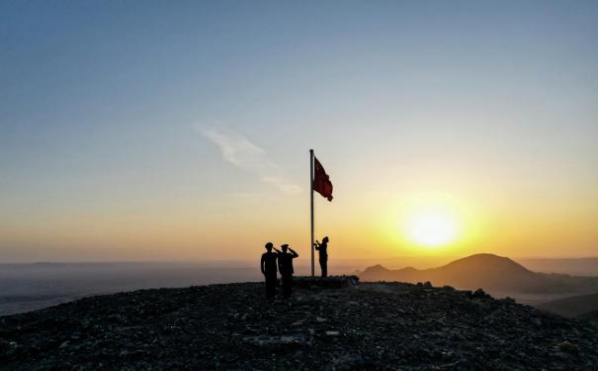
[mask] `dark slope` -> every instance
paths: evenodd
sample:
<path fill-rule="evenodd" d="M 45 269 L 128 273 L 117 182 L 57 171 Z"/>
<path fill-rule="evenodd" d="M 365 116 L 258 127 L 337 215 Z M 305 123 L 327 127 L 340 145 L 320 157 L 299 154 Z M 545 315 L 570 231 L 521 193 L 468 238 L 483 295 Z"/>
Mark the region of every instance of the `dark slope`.
<path fill-rule="evenodd" d="M 490 254 L 479 254 L 454 261 L 442 267 L 423 270 L 418 270 L 411 267 L 397 270 L 388 270 L 381 266 L 369 267 L 358 275 L 362 281 L 395 281 L 415 283 L 429 281 L 436 285 L 449 285 L 465 289 L 483 288 L 490 291 L 498 291 L 518 293 L 541 293 L 545 294 L 598 291 L 598 277 L 573 277 L 568 275 L 536 273 L 528 270 L 511 259 Z"/>
<path fill-rule="evenodd" d="M 598 312 L 598 293 L 593 293 L 595 294 L 575 296 L 543 303 L 536 306 L 538 309 L 568 317 L 579 317 L 594 311 Z"/>
<path fill-rule="evenodd" d="M 595 310 L 588 313 L 586 313 L 578 317 L 579 319 L 591 322 L 598 326 L 598 310 Z"/>
<path fill-rule="evenodd" d="M 510 300 L 495 300 L 482 293 L 461 292 L 448 288 L 437 289 L 407 284 L 366 284 L 338 289 L 306 288 L 297 290 L 291 300 L 269 302 L 263 297 L 264 285 L 248 283 L 172 289 L 149 290 L 88 298 L 39 311 L 0 318 L 0 368 L 15 370 L 58 369 L 323 369 L 485 369 L 589 369 L 598 367 L 598 331 L 594 327 L 559 317 L 546 315 L 530 307 L 519 305 Z"/>

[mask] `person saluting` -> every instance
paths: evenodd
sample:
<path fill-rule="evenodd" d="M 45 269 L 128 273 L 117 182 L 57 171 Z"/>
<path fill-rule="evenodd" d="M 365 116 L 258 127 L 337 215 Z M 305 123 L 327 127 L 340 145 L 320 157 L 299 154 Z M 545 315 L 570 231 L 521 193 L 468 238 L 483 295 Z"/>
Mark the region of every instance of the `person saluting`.
<path fill-rule="evenodd" d="M 288 298 L 292 291 L 292 277 L 294 273 L 293 260 L 299 256 L 294 250 L 290 248 L 288 244 L 281 244 L 282 252 L 278 254 L 278 263 L 279 269 L 282 279 L 282 283 L 283 297 Z"/>
<path fill-rule="evenodd" d="M 267 253 L 262 254 L 261 261 L 260 265 L 262 274 L 265 276 L 266 291 L 266 295 L 269 299 L 275 296 L 277 280 L 277 263 L 278 253 L 272 252 L 273 246 L 272 242 L 268 242 L 265 246 Z"/>

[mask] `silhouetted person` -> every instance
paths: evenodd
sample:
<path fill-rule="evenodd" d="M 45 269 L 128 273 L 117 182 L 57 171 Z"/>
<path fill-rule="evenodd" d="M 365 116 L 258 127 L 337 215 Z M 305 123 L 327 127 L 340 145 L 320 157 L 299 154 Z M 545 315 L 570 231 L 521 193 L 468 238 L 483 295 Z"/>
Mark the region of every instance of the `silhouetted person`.
<path fill-rule="evenodd" d="M 319 253 L 319 261 L 321 269 L 321 276 L 323 277 L 327 277 L 327 267 L 328 255 L 327 251 L 329 239 L 326 235 L 322 241 L 322 243 L 316 240 L 315 247 L 315 248 Z"/>
<path fill-rule="evenodd" d="M 277 261 L 278 253 L 272 252 L 273 246 L 272 242 L 268 242 L 265 246 L 267 252 L 262 255 L 260 264 L 262 273 L 265 277 L 266 289 L 266 295 L 269 299 L 275 296 L 277 280 Z"/>
<path fill-rule="evenodd" d="M 293 259 L 298 257 L 299 255 L 292 249 L 286 244 L 281 245 L 282 252 L 278 254 L 278 263 L 279 269 L 282 279 L 282 285 L 283 295 L 285 298 L 289 297 L 292 291 L 292 277 L 294 272 L 293 265 Z"/>

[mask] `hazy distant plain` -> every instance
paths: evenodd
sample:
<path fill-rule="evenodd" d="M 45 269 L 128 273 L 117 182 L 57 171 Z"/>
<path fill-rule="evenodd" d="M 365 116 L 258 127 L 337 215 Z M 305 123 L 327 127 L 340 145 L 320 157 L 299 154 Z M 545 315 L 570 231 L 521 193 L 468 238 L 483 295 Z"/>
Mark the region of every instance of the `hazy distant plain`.
<path fill-rule="evenodd" d="M 244 261 L 227 262 L 223 261 L 209 262 L 159 262 L 56 263 L 16 264 L 0 264 L 0 316 L 38 309 L 88 296 L 143 289 L 166 287 L 181 287 L 221 283 L 261 281 L 262 277 L 258 262 Z M 518 261 L 529 269 L 540 272 L 592 276 L 598 275 L 598 258 L 588 258 L 586 259 L 518 259 Z M 415 258 L 394 258 L 365 261 L 349 260 L 340 260 L 330 266 L 330 274 L 350 274 L 373 264 L 381 264 L 390 268 L 398 268 L 412 265 L 418 268 L 428 268 L 448 263 L 452 258 L 435 259 Z M 551 295 L 514 295 L 510 293 L 491 293 L 497 296 L 512 296 L 521 302 L 535 304 L 562 297 Z M 309 275 L 310 269 L 306 260 L 296 266 L 296 275 Z"/>
<path fill-rule="evenodd" d="M 41 308 L 87 296 L 143 289 L 166 287 L 181 287 L 221 283 L 258 281 L 262 279 L 258 263 L 240 262 L 235 264 L 227 263 L 147 263 L 111 262 L 109 263 L 48 263 L 26 264 L 0 264 L 0 315 L 7 315 Z M 335 274 L 350 272 L 350 267 L 334 267 L 330 270 Z M 296 266 L 297 274 L 305 275 L 310 272 L 307 266 Z"/>

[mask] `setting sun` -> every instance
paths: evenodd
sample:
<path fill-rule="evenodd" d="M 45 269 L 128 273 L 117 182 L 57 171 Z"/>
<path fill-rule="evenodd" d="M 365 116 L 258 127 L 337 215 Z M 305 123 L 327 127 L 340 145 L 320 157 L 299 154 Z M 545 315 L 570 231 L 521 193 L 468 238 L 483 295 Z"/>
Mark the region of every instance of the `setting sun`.
<path fill-rule="evenodd" d="M 459 228 L 456 218 L 452 215 L 446 212 L 430 210 L 425 210 L 411 216 L 407 221 L 405 227 L 405 232 L 407 239 L 416 244 L 427 247 L 440 247 L 454 242 L 459 236 Z"/>

